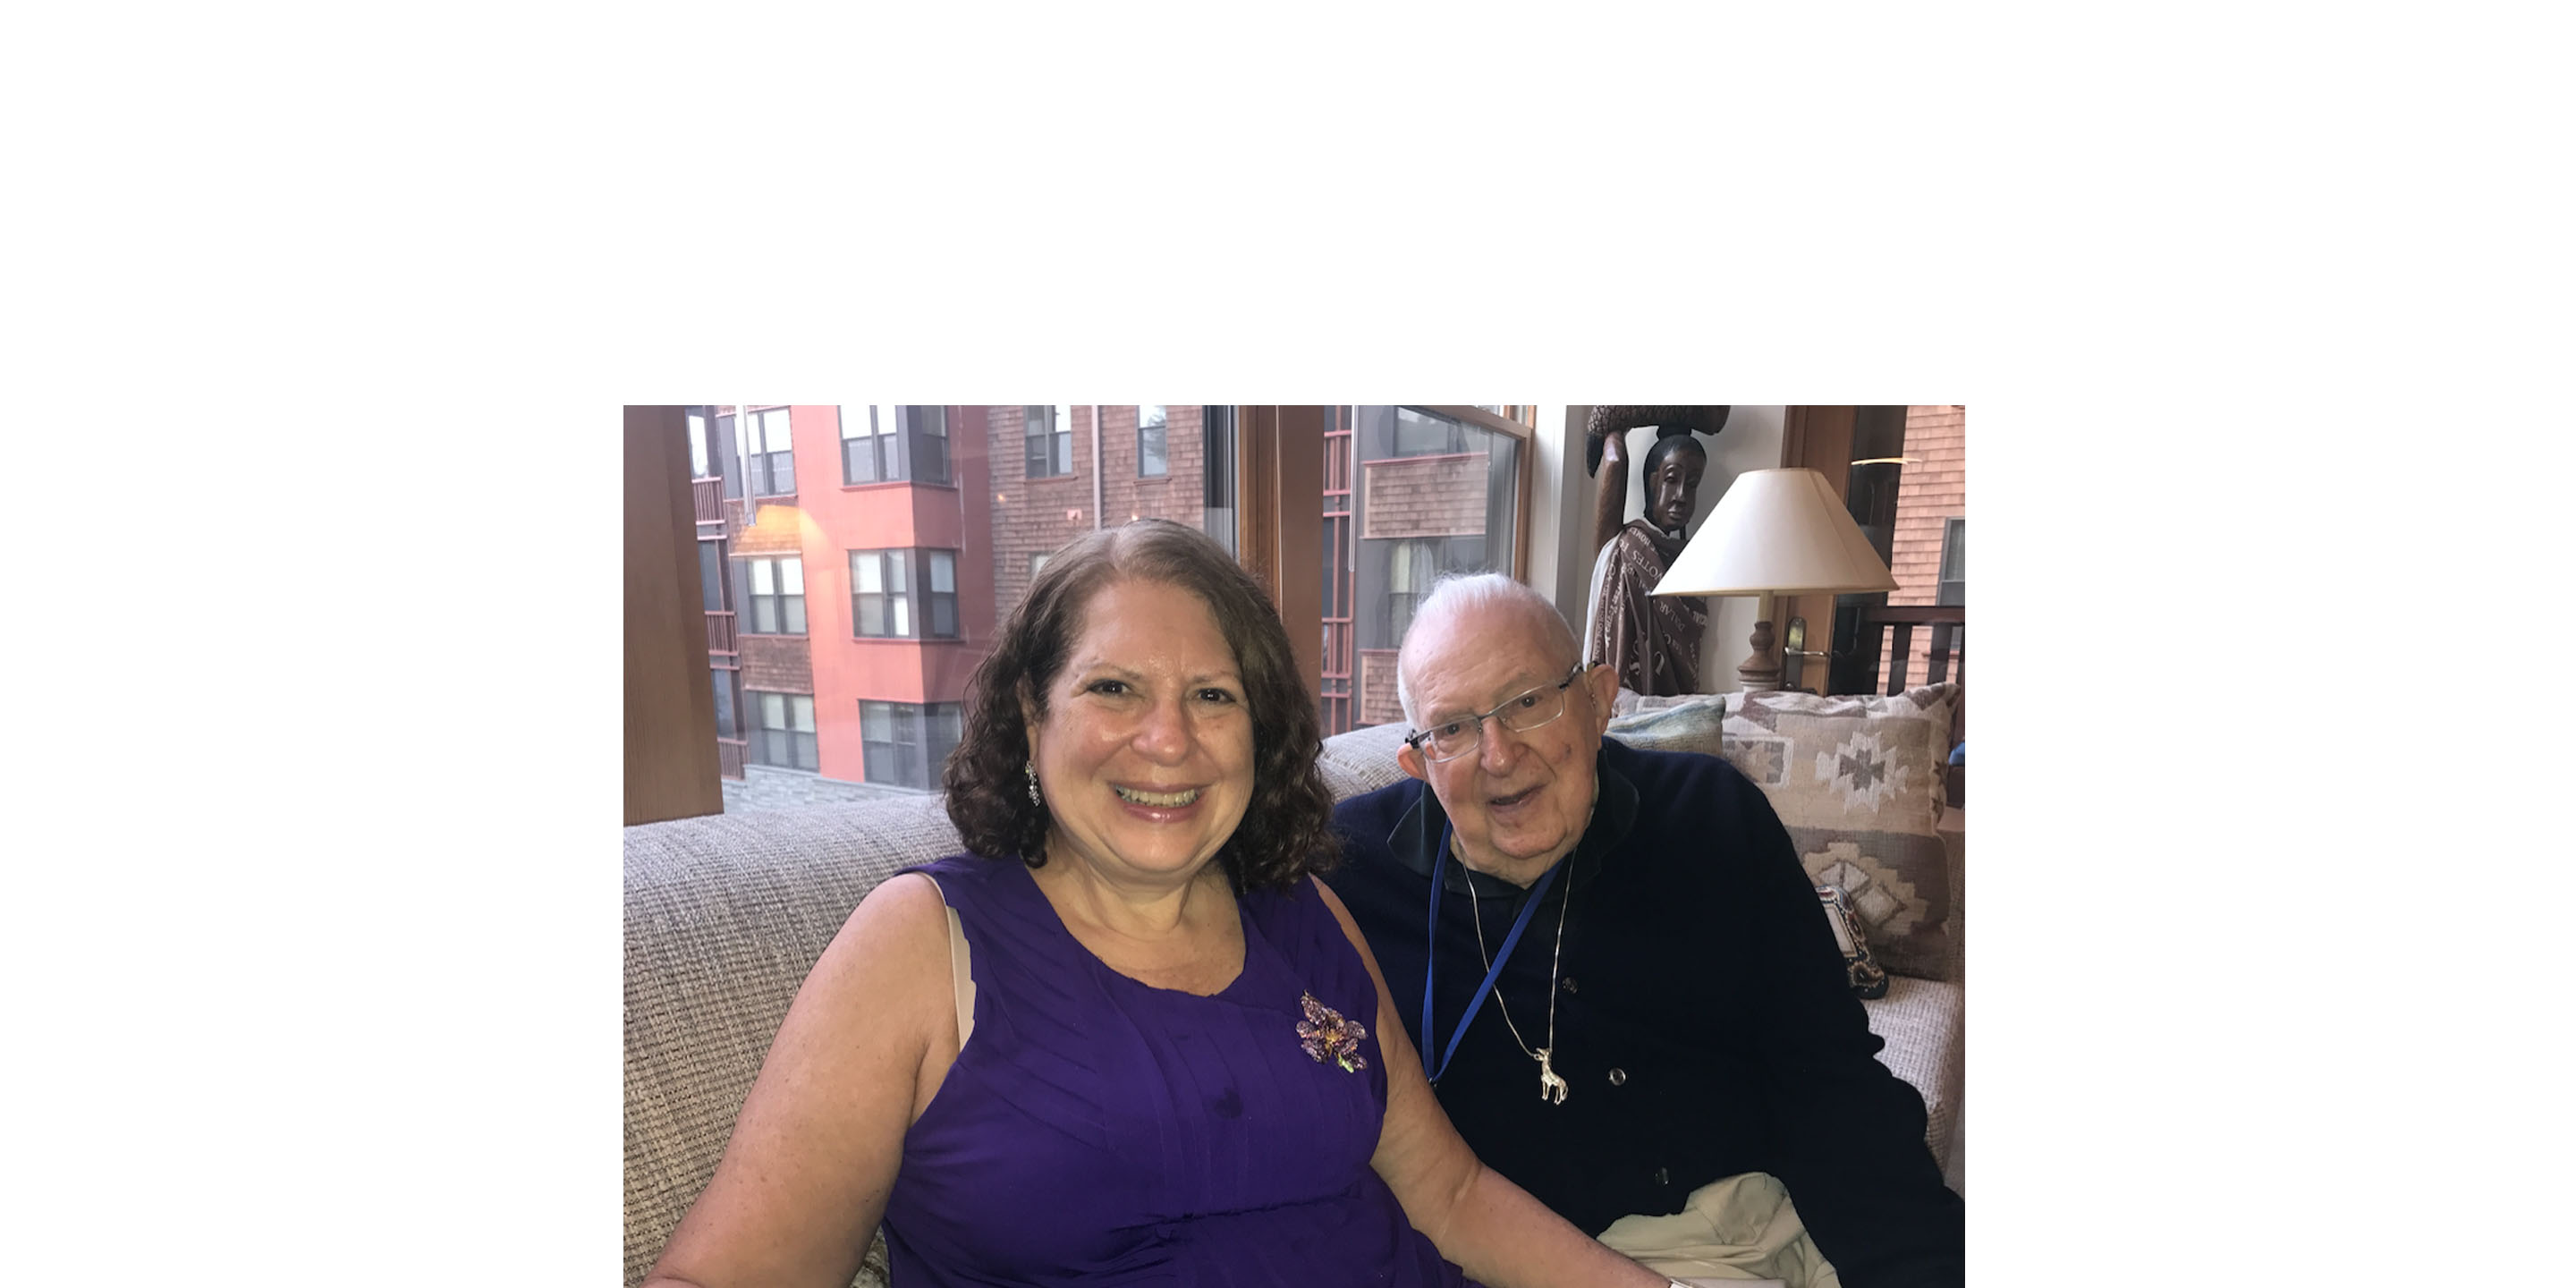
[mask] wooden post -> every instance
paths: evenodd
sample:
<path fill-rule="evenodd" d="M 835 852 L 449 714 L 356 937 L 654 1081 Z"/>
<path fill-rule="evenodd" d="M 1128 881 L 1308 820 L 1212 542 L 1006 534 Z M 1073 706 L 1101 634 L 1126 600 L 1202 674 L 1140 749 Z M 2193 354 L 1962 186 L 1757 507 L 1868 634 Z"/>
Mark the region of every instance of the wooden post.
<path fill-rule="evenodd" d="M 686 434 L 685 408 L 678 406 L 629 406 L 624 409 L 625 442 L 624 541 L 624 820 L 628 825 L 722 812 L 723 806 Z"/>

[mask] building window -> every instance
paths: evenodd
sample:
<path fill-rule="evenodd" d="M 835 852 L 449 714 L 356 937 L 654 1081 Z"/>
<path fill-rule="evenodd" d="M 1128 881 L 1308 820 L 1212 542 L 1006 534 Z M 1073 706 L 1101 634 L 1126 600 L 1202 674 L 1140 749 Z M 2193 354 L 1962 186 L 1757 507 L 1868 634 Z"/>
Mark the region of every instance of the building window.
<path fill-rule="evenodd" d="M 796 491 L 793 462 L 790 409 L 781 407 L 752 414 L 749 468 L 754 496 L 791 495 Z"/>
<path fill-rule="evenodd" d="M 738 671 L 711 668 L 710 672 L 713 689 L 716 735 L 720 740 L 738 740 L 740 735 L 735 712 L 735 692 L 739 677 Z"/>
<path fill-rule="evenodd" d="M 722 541 L 698 541 L 702 589 L 702 611 L 715 614 L 724 611 L 724 577 L 725 561 L 722 554 Z"/>
<path fill-rule="evenodd" d="M 858 637 L 910 638 L 922 633 L 931 638 L 956 638 L 959 632 L 956 581 L 956 552 L 947 550 L 897 550 L 850 551 L 854 633 Z M 916 561 L 926 569 L 926 584 L 917 584 L 914 575 Z"/>
<path fill-rule="evenodd" d="M 1138 471 L 1140 477 L 1166 476 L 1168 472 L 1167 408 L 1161 405 L 1147 406 L 1139 405 L 1138 410 Z"/>
<path fill-rule="evenodd" d="M 845 484 L 855 484 L 912 480 L 943 484 L 949 481 L 945 408 L 937 406 L 869 405 L 842 409 L 841 432 Z"/>
<path fill-rule="evenodd" d="M 1964 606 L 1964 517 L 1952 517 L 1945 521 L 1936 604 Z"/>
<path fill-rule="evenodd" d="M 1025 406 L 1024 444 L 1027 476 L 1032 478 L 1071 475 L 1071 405 Z"/>
<path fill-rule="evenodd" d="M 707 437 L 707 417 L 693 407 L 686 415 L 693 479 L 714 477 L 711 454 Z"/>
<path fill-rule="evenodd" d="M 898 428 L 899 410 L 896 406 L 870 405 L 855 409 L 842 408 L 840 421 L 845 484 L 859 484 L 902 479 L 903 475 Z"/>
<path fill-rule="evenodd" d="M 1369 653 L 1391 654 L 1399 645 L 1422 597 L 1442 574 L 1491 571 L 1517 577 L 1524 467 L 1530 457 L 1528 428 L 1473 407 L 1360 405 L 1337 409 L 1326 420 L 1321 563 L 1326 604 L 1349 614 L 1326 613 L 1324 666 L 1317 686 L 1331 730 L 1402 719 L 1393 702 L 1390 670 L 1360 665 Z"/>
<path fill-rule="evenodd" d="M 1041 570 L 1051 557 L 1053 552 L 1040 552 L 1029 555 L 1029 577 L 1033 582 Z"/>
<path fill-rule="evenodd" d="M 944 406 L 912 406 L 904 409 L 910 423 L 908 436 L 916 481 L 943 484 L 949 482 L 946 419 Z"/>
<path fill-rule="evenodd" d="M 812 771 L 820 770 L 815 730 L 814 699 L 809 695 L 757 692 L 760 727 L 750 746 L 758 763 Z"/>
<path fill-rule="evenodd" d="M 747 630 L 751 633 L 803 635 L 807 632 L 800 556 L 745 559 L 745 585 L 742 601 L 749 606 L 750 620 Z"/>
<path fill-rule="evenodd" d="M 911 606 L 908 593 L 908 552 L 901 550 L 851 552 L 854 633 L 860 637 L 908 637 L 913 636 Z"/>
<path fill-rule="evenodd" d="M 1468 427 L 1458 421 L 1399 406 L 1394 411 L 1391 457 L 1403 457 L 1465 453 L 1470 450 Z"/>
<path fill-rule="evenodd" d="M 933 638 L 958 638 L 959 623 L 955 552 L 943 550 L 929 550 L 923 552 L 929 571 L 927 601 L 928 635 Z"/>
<path fill-rule="evenodd" d="M 1408 631 L 1415 606 L 1444 572 L 1474 570 L 1449 568 L 1445 540 L 1406 540 L 1392 543 L 1390 548 L 1385 630 L 1399 642 Z"/>
<path fill-rule="evenodd" d="M 732 414 L 720 414 L 716 419 L 715 435 L 711 446 L 716 456 L 711 464 L 724 479 L 724 497 L 740 500 L 742 496 L 742 470 L 735 433 L 736 419 Z"/>
<path fill-rule="evenodd" d="M 962 703 L 921 704 L 860 701 L 866 781 L 928 790 L 937 783 L 948 756 L 954 751 L 962 732 Z"/>

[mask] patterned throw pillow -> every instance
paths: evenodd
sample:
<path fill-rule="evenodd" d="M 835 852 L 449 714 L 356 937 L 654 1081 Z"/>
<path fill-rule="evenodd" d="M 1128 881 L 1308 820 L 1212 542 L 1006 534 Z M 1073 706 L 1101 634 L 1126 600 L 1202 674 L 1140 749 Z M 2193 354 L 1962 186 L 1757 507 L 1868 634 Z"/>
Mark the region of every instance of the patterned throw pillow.
<path fill-rule="evenodd" d="M 1816 885 L 1816 890 L 1838 945 L 1845 959 L 1850 985 L 1857 996 L 1865 1000 L 1884 997 L 1889 987 L 1886 972 L 1876 962 L 1868 946 L 1865 929 L 1843 890 L 1833 885 Z"/>
<path fill-rule="evenodd" d="M 1879 963 L 1897 974 L 1944 977 L 1948 962 L 1949 877 L 1947 847 L 1936 829 L 1943 807 L 1942 771 L 1957 685 L 1945 683 L 1914 688 L 1899 696 L 1818 696 L 1781 692 L 1736 694 L 1725 723 L 1725 756 L 1761 786 L 1788 829 L 1812 882 L 1839 887 L 1863 925 Z"/>

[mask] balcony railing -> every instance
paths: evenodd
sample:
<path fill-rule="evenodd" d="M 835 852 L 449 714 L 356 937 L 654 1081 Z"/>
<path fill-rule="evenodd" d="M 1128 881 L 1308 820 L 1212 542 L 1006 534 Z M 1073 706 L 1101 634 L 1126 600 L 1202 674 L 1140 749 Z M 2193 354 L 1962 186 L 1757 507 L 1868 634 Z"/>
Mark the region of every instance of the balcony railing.
<path fill-rule="evenodd" d="M 745 778 L 744 768 L 746 743 L 742 741 L 718 738 L 720 776 L 726 779 L 741 780 Z"/>
<path fill-rule="evenodd" d="M 708 647 L 710 653 L 737 653 L 735 614 L 729 611 L 705 612 Z"/>
<path fill-rule="evenodd" d="M 696 522 L 700 524 L 719 524 L 724 521 L 723 502 L 723 480 L 719 478 L 700 478 L 693 480 L 692 487 Z"/>
<path fill-rule="evenodd" d="M 1928 628 L 1930 637 L 1924 684 L 1953 680 L 1964 683 L 1964 646 L 1959 637 L 1964 630 L 1965 610 L 1963 605 L 1874 606 L 1862 612 L 1859 649 L 1867 659 L 1866 672 L 1874 678 L 1881 672 L 1884 658 L 1884 692 L 1890 695 L 1902 694 L 1908 686 L 1914 647 L 1914 632 L 1919 627 Z"/>

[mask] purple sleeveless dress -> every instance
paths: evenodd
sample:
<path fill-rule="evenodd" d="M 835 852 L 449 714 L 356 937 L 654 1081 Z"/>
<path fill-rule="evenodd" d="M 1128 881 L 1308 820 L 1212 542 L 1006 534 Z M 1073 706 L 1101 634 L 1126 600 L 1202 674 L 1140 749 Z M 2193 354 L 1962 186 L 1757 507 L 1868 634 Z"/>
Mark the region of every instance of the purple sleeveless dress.
<path fill-rule="evenodd" d="M 1387 1082 L 1376 1034 L 1375 992 L 1361 959 L 1307 878 L 1288 896 L 1255 892 L 1238 897 L 1247 952 L 1241 977 L 1211 998 L 1155 988 L 1112 971 L 1071 936 L 1022 863 L 956 855 L 916 869 L 934 877 L 964 928 L 975 986 L 973 1031 L 931 1103 L 910 1130 L 884 1218 L 893 1288 L 964 1285 L 1463 1285 L 1463 1277 L 1409 1221 L 1370 1163 L 1383 1119 Z M 1297 1032 L 1305 994 L 1366 1028 L 1355 1071 L 1308 1055 Z"/>

